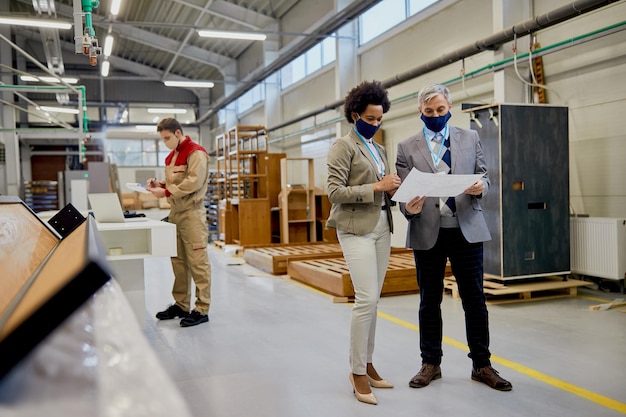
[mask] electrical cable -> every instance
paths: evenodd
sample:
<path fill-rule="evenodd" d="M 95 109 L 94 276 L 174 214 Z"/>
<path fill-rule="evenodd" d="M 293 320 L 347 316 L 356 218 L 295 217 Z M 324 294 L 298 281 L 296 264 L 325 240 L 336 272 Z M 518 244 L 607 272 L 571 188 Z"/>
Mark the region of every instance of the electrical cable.
<path fill-rule="evenodd" d="M 519 72 L 517 62 L 517 34 L 514 34 L 513 55 L 513 64 L 515 72 L 518 78 L 525 84 L 531 87 L 541 88 L 553 92 L 563 103 L 563 99 L 561 97 L 554 89 L 550 88 L 543 84 L 536 83 L 536 78 L 532 69 L 532 49 L 528 54 L 531 64 L 529 69 L 530 69 L 531 76 L 534 82 L 529 82 L 522 77 Z"/>

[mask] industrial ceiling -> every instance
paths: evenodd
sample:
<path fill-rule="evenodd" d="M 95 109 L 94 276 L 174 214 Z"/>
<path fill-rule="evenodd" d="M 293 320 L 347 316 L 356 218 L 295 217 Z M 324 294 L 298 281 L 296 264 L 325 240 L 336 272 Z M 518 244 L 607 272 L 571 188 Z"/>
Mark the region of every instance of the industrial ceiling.
<path fill-rule="evenodd" d="M 12 39 L 28 54 L 60 75 L 80 75 L 80 84 L 87 86 L 87 103 L 168 101 L 183 102 L 204 97 L 208 103 L 207 110 L 212 112 L 232 101 L 273 72 L 310 48 L 344 24 L 375 4 L 378 0 L 354 1 L 338 13 L 324 13 L 323 21 L 309 22 L 304 18 L 300 29 L 292 22 L 285 26 L 283 19 L 306 0 L 122 0 L 118 15 L 110 14 L 112 0 L 93 1 L 85 0 L 9 0 L 9 15 L 13 17 L 35 17 L 68 21 L 73 21 L 77 3 L 94 4 L 91 14 L 95 36 L 101 48 L 107 35 L 111 34 L 115 38 L 111 55 L 107 59 L 112 70 L 104 80 L 100 74 L 100 65 L 104 57 L 98 56 L 98 65 L 92 66 L 88 57 L 76 53 L 74 30 L 45 30 L 16 26 L 12 27 Z M 263 57 L 265 46 L 257 41 L 204 38 L 197 35 L 199 29 L 265 33 L 279 56 L 270 61 Z M 197 80 L 214 82 L 215 86 L 209 93 L 199 90 L 168 93 L 168 97 L 154 97 L 165 80 Z M 16 62 L 17 72 L 41 73 L 40 69 L 26 58 L 21 63 Z M 254 62 L 253 68 L 247 70 L 240 62 L 244 56 L 248 63 Z M 312 7 L 313 3 L 324 3 L 323 7 L 333 6 L 333 1 L 309 2 L 306 7 Z M 118 89 L 109 87 L 114 81 Z M 3 9 L 0 14 L 8 14 Z"/>

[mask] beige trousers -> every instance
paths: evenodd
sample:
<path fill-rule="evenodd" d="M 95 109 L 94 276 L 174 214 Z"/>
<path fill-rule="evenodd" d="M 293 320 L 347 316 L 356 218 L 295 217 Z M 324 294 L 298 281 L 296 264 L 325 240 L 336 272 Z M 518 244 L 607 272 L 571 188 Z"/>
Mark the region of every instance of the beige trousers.
<path fill-rule="evenodd" d="M 357 375 L 366 375 L 366 363 L 371 363 L 375 344 L 375 337 L 377 317 L 377 306 L 382 288 L 390 257 L 391 237 L 386 213 L 383 209 L 375 229 L 371 233 L 360 235 L 337 231 L 338 238 L 349 270 L 355 293 L 355 301 L 352 313 L 350 332 L 350 361 L 352 372 Z"/>
<path fill-rule="evenodd" d="M 210 303 L 211 269 L 207 250 L 208 240 L 208 231 L 206 225 L 206 211 L 203 207 L 198 209 L 190 210 L 180 213 L 170 213 L 168 222 L 176 224 L 177 244 L 177 256 L 170 258 L 175 278 L 172 293 L 175 303 L 188 312 L 191 308 L 191 280 L 192 278 L 196 288 L 195 292 L 196 298 L 194 309 L 203 314 L 208 314 Z"/>

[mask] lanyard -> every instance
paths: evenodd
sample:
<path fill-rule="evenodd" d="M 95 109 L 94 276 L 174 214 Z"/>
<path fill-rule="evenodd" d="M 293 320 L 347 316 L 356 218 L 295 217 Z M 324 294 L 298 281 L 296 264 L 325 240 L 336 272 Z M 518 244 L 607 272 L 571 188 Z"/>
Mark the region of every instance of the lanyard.
<path fill-rule="evenodd" d="M 373 144 L 375 150 L 378 155 L 378 158 L 375 156 L 367 142 L 361 134 L 355 129 L 353 129 L 358 136 L 365 145 L 371 155 L 375 161 L 377 166 L 379 170 L 380 177 L 381 179 L 384 175 L 384 165 L 382 162 L 382 158 L 376 146 L 376 145 Z"/>
<path fill-rule="evenodd" d="M 429 139 L 428 133 L 428 129 L 424 126 L 423 130 L 427 145 L 432 156 L 435 166 L 438 166 L 443 148 L 444 148 L 443 143 L 448 134 L 448 128 L 447 124 L 442 132 L 442 142 L 440 146 L 437 155 L 433 150 L 431 143 L 432 139 Z M 435 132 L 436 137 L 437 132 Z"/>

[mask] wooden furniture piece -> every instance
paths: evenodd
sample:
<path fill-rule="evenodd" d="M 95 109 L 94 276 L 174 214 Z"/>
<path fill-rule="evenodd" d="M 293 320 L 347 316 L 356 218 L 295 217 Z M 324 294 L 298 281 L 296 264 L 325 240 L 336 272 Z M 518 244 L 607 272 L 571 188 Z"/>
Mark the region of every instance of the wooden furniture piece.
<path fill-rule="evenodd" d="M 314 243 L 276 244 L 270 246 L 250 247 L 245 248 L 243 256 L 247 263 L 266 272 L 277 275 L 286 274 L 288 270 L 288 265 L 290 262 L 319 259 L 343 258 L 343 253 L 339 243 L 333 243 L 318 242 Z M 406 253 L 408 249 L 402 248 L 392 248 L 390 253 Z M 449 265 L 445 272 L 449 275 Z"/>
<path fill-rule="evenodd" d="M 316 189 L 315 200 L 315 205 L 316 213 L 315 217 L 316 223 L 316 235 L 318 241 L 329 242 L 338 242 L 336 231 L 334 228 L 329 228 L 326 226 L 328 218 L 330 214 L 331 204 L 327 195 L 323 193 L 320 189 Z"/>
<path fill-rule="evenodd" d="M 219 206 L 218 189 L 218 175 L 216 171 L 209 171 L 209 180 L 205 197 L 205 206 L 207 210 L 207 226 L 209 233 L 210 239 L 217 230 L 218 226 L 218 221 L 219 215 L 218 210 Z"/>
<path fill-rule="evenodd" d="M 229 200 L 231 195 L 229 187 L 230 182 L 226 180 L 230 178 L 231 172 L 226 155 L 228 153 L 227 138 L 227 133 L 216 136 L 216 173 L 215 178 L 218 206 L 218 239 L 232 244 L 233 238 L 233 231 L 231 227 L 232 221 L 232 208 Z"/>
<path fill-rule="evenodd" d="M 297 260 L 288 262 L 287 271 L 290 277 L 334 296 L 341 297 L 334 301 L 347 301 L 355 296 L 348 268 L 343 257 L 307 260 Z M 404 248 L 392 248 L 392 252 L 381 294 L 383 296 L 415 293 L 420 290 L 417 284 L 415 263 L 412 251 Z"/>
<path fill-rule="evenodd" d="M 278 275 L 287 273 L 287 266 L 289 261 L 340 257 L 344 256 L 342 250 L 338 243 L 325 243 L 321 242 L 313 243 L 308 243 L 277 244 L 269 246 L 253 246 L 244 248 L 243 257 L 247 263 L 257 268 L 269 273 Z"/>
<path fill-rule="evenodd" d="M 575 297 L 577 294 L 577 288 L 587 286 L 594 285 L 590 282 L 573 279 L 564 280 L 556 276 L 551 276 L 539 281 L 527 281 L 509 282 L 505 283 L 484 279 L 484 291 L 487 304 L 500 304 L 533 301 L 567 297 Z M 450 291 L 453 298 L 460 299 L 457 284 L 453 277 L 447 277 L 444 281 L 444 289 Z"/>
<path fill-rule="evenodd" d="M 268 152 L 267 136 L 264 126 L 238 126 L 229 129 L 225 134 L 216 137 L 217 189 L 219 205 L 218 226 L 219 238 L 227 244 L 237 244 L 242 246 L 254 244 L 270 244 L 272 240 L 272 231 L 271 208 L 278 205 L 279 161 L 286 156 L 281 153 L 273 154 Z"/>
<path fill-rule="evenodd" d="M 471 117 L 471 128 L 479 132 L 491 182 L 488 193 L 480 200 L 492 238 L 484 244 L 485 274 L 503 281 L 527 278 L 570 274 L 569 192 L 568 107 L 539 105 L 496 104 L 477 107 L 464 107 Z"/>
<path fill-rule="evenodd" d="M 300 242 L 316 242 L 316 220 L 314 176 L 314 162 L 312 158 L 284 158 L 280 160 L 281 184 L 281 190 L 279 196 L 280 220 L 280 231 L 281 243 Z"/>

